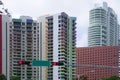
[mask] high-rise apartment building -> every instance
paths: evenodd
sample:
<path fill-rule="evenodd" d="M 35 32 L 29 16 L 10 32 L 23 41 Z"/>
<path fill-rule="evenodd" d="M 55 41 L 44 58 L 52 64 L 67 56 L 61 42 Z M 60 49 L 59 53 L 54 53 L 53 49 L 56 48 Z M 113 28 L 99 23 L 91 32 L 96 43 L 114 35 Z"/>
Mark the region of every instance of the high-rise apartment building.
<path fill-rule="evenodd" d="M 47 52 L 45 53 L 43 49 L 43 52 L 41 53 L 47 54 L 47 60 L 51 62 L 58 62 L 60 61 L 64 63 L 64 65 L 62 66 L 52 66 L 48 67 L 48 69 L 47 80 L 73 80 L 74 78 L 75 72 L 75 68 L 69 65 L 75 64 L 75 59 L 76 61 L 75 57 L 76 57 L 75 53 L 76 43 L 76 17 L 70 17 L 65 13 L 63 12 L 58 14 L 45 16 L 43 17 L 45 18 L 41 17 L 39 19 L 39 23 L 41 30 L 40 34 L 41 33 L 43 33 L 42 36 L 46 36 L 48 37 L 47 40 L 47 44 L 46 48 Z M 43 42 L 41 46 L 45 45 L 44 44 L 44 41 Z M 44 39 L 42 40 L 46 40 L 44 38 L 46 37 L 42 37 Z M 45 30 L 47 27 L 47 31 Z M 42 47 L 41 48 L 42 50 Z"/>
<path fill-rule="evenodd" d="M 0 13 L 0 74 L 4 74 L 7 78 L 7 80 L 9 80 L 9 74 L 6 73 L 9 73 L 9 23 L 11 19 L 11 17 L 2 13 Z"/>
<path fill-rule="evenodd" d="M 39 75 L 40 71 L 40 68 L 39 67 L 35 67 L 28 65 L 30 66 L 24 65 L 20 65 L 19 66 L 18 61 L 23 60 L 32 62 L 32 60 L 38 60 L 40 59 L 39 50 L 39 23 L 38 25 L 37 21 L 33 20 L 31 17 L 27 16 L 22 16 L 18 19 L 14 18 L 10 24 L 10 37 L 7 38 L 10 38 L 10 47 L 8 51 L 10 52 L 10 59 L 9 57 L 10 62 L 9 67 L 10 65 L 10 73 L 9 71 L 10 76 L 16 76 L 20 78 L 21 80 L 25 80 L 30 79 L 39 80 L 40 76 L 39 77 L 40 73 Z"/>
<path fill-rule="evenodd" d="M 0 74 L 4 74 L 6 76 L 7 80 L 9 80 L 9 23 L 11 19 L 11 17 L 10 16 L 5 14 L 1 12 L 0 13 Z"/>
<path fill-rule="evenodd" d="M 88 80 L 100 80 L 100 78 L 107 77 L 115 76 L 119 76 L 119 68 L 118 70 L 119 62 L 119 47 L 117 46 L 98 46 L 96 47 L 86 47 L 76 48 L 76 53 L 77 71 L 76 77 L 79 78 L 84 75 L 85 76 L 87 76 Z"/>
<path fill-rule="evenodd" d="M 4 2 L 0 1 L 0 76 L 1 74 L 5 75 L 6 79 L 9 80 L 10 80 L 9 71 L 10 68 L 9 63 L 10 62 L 9 59 L 9 46 L 10 42 L 9 39 L 10 41 L 9 36 L 9 28 L 10 24 L 9 24 L 11 20 L 12 19 L 10 14 L 8 10 L 8 9 L 5 8 L 3 3 Z"/>
<path fill-rule="evenodd" d="M 37 80 L 70 80 L 74 79 L 75 71 L 76 68 L 71 65 L 74 65 L 76 62 L 76 57 L 75 53 L 76 43 L 76 17 L 70 17 L 65 13 L 64 12 L 50 16 L 49 15 L 45 16 L 42 16 L 38 18 L 38 21 L 33 20 L 32 17 L 26 16 L 22 16 L 19 18 L 13 18 L 11 22 L 10 23 L 9 30 L 10 32 L 9 37 L 10 41 L 9 48 L 10 53 L 9 58 L 8 58 L 10 62 L 9 67 L 9 76 L 16 76 L 20 78 L 22 80 L 32 79 Z M 32 62 L 32 60 L 47 60 L 51 62 L 56 62 L 61 61 L 65 64 L 63 66 L 59 66 L 41 67 L 36 67 L 29 65 L 20 65 L 17 63 L 21 60 L 23 60 Z"/>
<path fill-rule="evenodd" d="M 39 26 L 39 35 L 40 33 L 39 38 L 39 42 L 40 46 L 39 44 L 39 49 L 40 55 L 39 53 L 40 58 L 38 59 L 42 60 L 46 60 L 47 62 L 48 58 L 48 20 L 46 19 L 47 15 L 43 16 L 42 16 L 38 18 Z M 39 74 L 40 78 L 39 80 L 48 80 L 47 76 L 48 78 L 48 67 L 43 66 L 45 67 L 40 67 L 40 76 Z"/>
<path fill-rule="evenodd" d="M 101 4 L 96 4 L 94 8 L 91 10 L 90 11 L 89 18 L 89 22 L 88 37 L 88 46 L 113 46 L 111 45 L 116 46 L 118 45 L 118 40 L 119 34 L 118 30 L 119 32 L 118 25 L 117 16 L 112 8 L 108 7 L 106 2 L 103 2 L 102 6 Z"/>

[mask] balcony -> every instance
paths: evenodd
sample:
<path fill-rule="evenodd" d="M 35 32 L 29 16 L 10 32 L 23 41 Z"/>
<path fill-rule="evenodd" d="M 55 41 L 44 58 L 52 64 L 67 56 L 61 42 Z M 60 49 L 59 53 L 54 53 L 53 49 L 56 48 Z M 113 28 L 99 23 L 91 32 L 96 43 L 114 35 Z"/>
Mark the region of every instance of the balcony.
<path fill-rule="evenodd" d="M 73 29 L 76 29 L 76 26 L 73 26 Z"/>
<path fill-rule="evenodd" d="M 33 50 L 30 49 L 26 51 L 30 52 Z"/>
<path fill-rule="evenodd" d="M 74 33 L 76 33 L 76 30 L 71 31 Z"/>
<path fill-rule="evenodd" d="M 32 57 L 26 57 L 27 61 L 32 61 Z"/>
<path fill-rule="evenodd" d="M 48 55 L 53 55 L 53 50 L 48 50 Z"/>
<path fill-rule="evenodd" d="M 26 26 L 28 27 L 32 27 L 32 25 L 33 27 L 32 22 L 27 22 Z"/>
<path fill-rule="evenodd" d="M 66 46 L 61 46 L 61 49 L 64 49 L 65 47 Z"/>
<path fill-rule="evenodd" d="M 31 42 L 27 42 L 27 45 L 31 45 L 33 43 Z"/>
<path fill-rule="evenodd" d="M 18 32 L 14 31 L 13 34 L 21 34 L 21 32 Z"/>
<path fill-rule="evenodd" d="M 13 30 L 18 31 L 22 30 L 19 28 L 14 28 Z"/>
<path fill-rule="evenodd" d="M 53 57 L 54 56 L 49 54 L 48 57 L 49 58 Z"/>
<path fill-rule="evenodd" d="M 25 29 L 28 31 L 32 31 L 32 29 Z"/>
<path fill-rule="evenodd" d="M 76 36 L 73 36 L 75 37 L 71 37 L 74 39 L 76 39 Z"/>
<path fill-rule="evenodd" d="M 50 51 L 54 49 L 52 47 L 48 47 L 49 52 Z"/>
<path fill-rule="evenodd" d="M 53 61 L 53 57 L 48 57 L 49 62 L 50 61 Z"/>
<path fill-rule="evenodd" d="M 27 31 L 27 34 L 32 34 L 32 31 Z"/>
<path fill-rule="evenodd" d="M 27 36 L 32 36 L 33 34 L 28 32 Z"/>
<path fill-rule="evenodd" d="M 48 46 L 53 44 L 53 42 L 48 42 Z"/>

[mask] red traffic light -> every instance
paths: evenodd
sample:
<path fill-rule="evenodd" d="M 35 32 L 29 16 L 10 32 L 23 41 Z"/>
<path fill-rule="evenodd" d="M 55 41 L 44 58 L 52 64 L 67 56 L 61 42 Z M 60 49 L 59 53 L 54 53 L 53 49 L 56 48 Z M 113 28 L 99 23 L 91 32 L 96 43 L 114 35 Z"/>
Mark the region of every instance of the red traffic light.
<path fill-rule="evenodd" d="M 17 63 L 20 65 L 30 65 L 30 61 L 22 61 L 22 60 Z"/>
<path fill-rule="evenodd" d="M 57 62 L 52 62 L 52 64 L 51 62 L 52 66 L 56 66 L 57 64 Z"/>
<path fill-rule="evenodd" d="M 23 61 L 19 61 L 18 64 L 21 65 L 25 63 Z"/>
<path fill-rule="evenodd" d="M 58 61 L 60 62 L 53 62 L 51 63 L 53 67 L 54 66 L 63 66 L 64 64 L 65 63 Z"/>

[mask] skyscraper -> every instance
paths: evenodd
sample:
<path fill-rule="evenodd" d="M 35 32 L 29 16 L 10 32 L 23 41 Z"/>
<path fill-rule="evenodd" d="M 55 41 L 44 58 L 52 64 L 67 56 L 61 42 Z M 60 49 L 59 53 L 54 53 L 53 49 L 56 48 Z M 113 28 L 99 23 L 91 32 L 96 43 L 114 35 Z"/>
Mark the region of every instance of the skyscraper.
<path fill-rule="evenodd" d="M 72 80 L 74 79 L 75 69 L 75 68 L 69 65 L 75 64 L 75 60 L 76 54 L 75 56 L 76 34 L 76 17 L 70 17 L 65 13 L 63 12 L 58 14 L 46 16 L 46 17 L 47 18 L 42 20 L 47 20 L 47 25 L 43 25 L 45 21 L 39 21 L 41 25 L 42 29 L 41 31 L 43 31 L 42 34 L 45 30 L 46 26 L 47 26 L 47 32 L 46 36 L 48 37 L 47 39 L 48 43 L 47 41 L 48 48 L 46 50 L 48 49 L 47 54 L 48 58 L 47 60 L 51 62 L 57 62 L 61 61 L 65 64 L 62 66 L 54 66 L 48 67 L 48 80 Z M 43 42 L 41 46 L 45 44 Z M 45 53 L 45 54 L 47 53 L 43 52 L 41 53 Z"/>
<path fill-rule="evenodd" d="M 102 6 L 101 4 L 95 4 L 95 7 L 91 10 L 90 11 L 89 18 L 89 22 L 88 37 L 88 46 L 109 46 L 116 45 L 117 47 L 118 43 L 118 40 L 119 34 L 118 30 L 119 32 L 118 25 L 117 16 L 112 8 L 108 7 L 106 2 L 103 2 Z"/>
<path fill-rule="evenodd" d="M 26 16 L 20 16 L 20 18 L 13 18 L 11 22 L 10 23 L 9 29 L 10 33 L 9 38 L 10 43 L 9 47 L 10 55 L 9 54 L 10 65 L 9 63 L 10 68 L 9 76 L 16 76 L 20 78 L 22 80 L 30 79 L 39 80 L 70 80 L 74 79 L 75 69 L 77 69 L 69 65 L 75 64 L 76 60 L 75 57 L 76 57 L 75 53 L 76 43 L 76 17 L 70 17 L 65 13 L 64 12 L 50 16 L 42 16 L 38 18 L 38 21 L 32 19 L 32 17 Z M 59 66 L 41 67 L 36 67 L 29 65 L 20 65 L 17 63 L 21 60 L 23 60 L 32 62 L 32 60 L 47 60 L 51 62 L 56 62 L 61 61 L 65 64 L 63 66 Z"/>
<path fill-rule="evenodd" d="M 9 23 L 11 19 L 11 17 L 10 16 L 3 13 L 0 13 L 0 74 L 4 74 L 6 76 L 7 80 L 9 80 L 10 76 L 9 78 Z"/>
<path fill-rule="evenodd" d="M 39 35 L 40 33 L 39 38 L 39 45 L 40 43 L 39 48 L 39 53 L 40 51 L 39 57 L 40 55 L 39 60 L 48 60 L 48 21 L 46 17 L 49 15 L 44 15 L 46 16 L 42 16 L 38 18 L 39 28 Z M 47 79 L 48 75 L 47 77 L 48 73 L 47 74 L 48 71 L 48 67 L 43 66 L 45 67 L 40 67 L 40 74 L 39 72 L 40 79 L 38 80 L 49 80 Z"/>
<path fill-rule="evenodd" d="M 32 79 L 36 80 L 35 79 L 39 80 L 40 76 L 39 77 L 40 69 L 39 67 L 35 67 L 28 65 L 30 66 L 26 65 L 20 65 L 17 63 L 21 60 L 29 61 L 32 62 L 32 60 L 39 60 L 39 32 L 39 26 L 37 22 L 38 21 L 33 20 L 32 17 L 26 16 L 22 16 L 19 18 L 13 18 L 11 22 L 10 29 L 10 37 L 7 38 L 10 38 L 10 47 L 8 51 L 10 51 L 10 66 L 9 64 L 10 68 L 10 76 L 16 76 L 20 78 L 22 80 Z"/>

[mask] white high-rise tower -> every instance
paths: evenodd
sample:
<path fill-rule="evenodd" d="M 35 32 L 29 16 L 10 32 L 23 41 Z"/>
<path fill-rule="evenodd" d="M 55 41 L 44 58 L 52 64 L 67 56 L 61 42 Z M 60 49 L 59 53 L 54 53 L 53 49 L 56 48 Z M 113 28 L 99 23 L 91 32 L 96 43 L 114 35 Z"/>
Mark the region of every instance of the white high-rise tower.
<path fill-rule="evenodd" d="M 116 45 L 117 47 L 118 43 L 118 39 L 119 35 L 117 16 L 113 10 L 112 8 L 108 7 L 106 2 L 103 2 L 102 6 L 101 4 L 95 4 L 95 7 L 91 10 L 90 11 L 89 22 L 88 37 L 88 45 L 91 46 L 110 46 L 114 45 L 112 46 Z"/>

